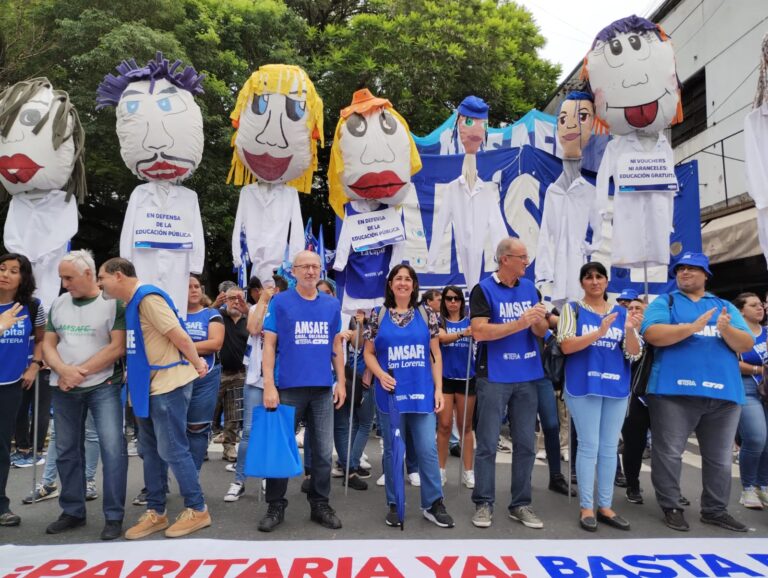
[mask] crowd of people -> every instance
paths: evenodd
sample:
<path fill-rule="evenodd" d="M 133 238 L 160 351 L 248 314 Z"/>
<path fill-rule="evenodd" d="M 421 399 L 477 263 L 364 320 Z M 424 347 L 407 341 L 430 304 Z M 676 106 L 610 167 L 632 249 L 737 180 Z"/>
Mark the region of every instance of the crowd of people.
<path fill-rule="evenodd" d="M 705 290 L 711 273 L 706 255 L 686 252 L 670 268 L 677 287 L 648 304 L 629 289 L 612 304 L 607 296 L 608 274 L 601 262 L 588 262 L 578 271 L 583 298 L 549 310 L 525 273 L 530 261 L 527 246 L 517 238 L 507 238 L 496 247 L 497 270 L 468 291 L 453 285 L 421 294 L 417 272 L 408 264 L 395 265 L 387 276 L 382 307 L 356 313 L 345 327 L 333 280 L 322 279 L 319 255 L 305 250 L 292 262 L 293 288 L 279 275 L 265 283 L 253 278 L 245 289 L 225 283 L 214 301 L 206 298 L 200 277 L 190 276 L 186 319 L 181 319 L 171 298 L 161 288 L 141 282 L 131 261 L 112 257 L 98 268 L 88 250 L 70 251 L 58 265 L 63 290 L 48 312 L 34 296 L 35 281 L 28 258 L 16 253 L 0 256 L 0 527 L 20 524 L 5 490 L 10 468 L 34 465 L 51 430 L 43 479 L 23 503 L 58 497 L 61 513 L 45 530 L 54 535 L 84 525 L 87 501 L 98 496 L 94 477 L 99 457 L 102 461 L 103 539 L 139 539 L 161 531 L 168 537 L 185 536 L 212 524 L 199 476 L 212 437 L 221 444 L 232 477 L 222 499 L 235 503 L 246 492 L 246 457 L 261 440 L 251 438 L 253 408 L 295 407 L 295 430 L 303 425 L 304 480 L 311 520 L 329 529 L 343 527 L 330 502 L 332 476 L 354 490 L 367 490 L 372 467 L 365 449 L 375 422 L 383 437 L 380 485 L 385 487 L 384 523 L 400 527 L 402 470 L 420 490 L 422 516 L 442 528 L 454 527 L 443 493 L 449 453 L 460 456 L 460 482 L 472 491 L 474 527 L 492 526 L 496 499 L 496 461 L 502 427 L 507 423 L 512 442 L 511 483 L 506 505 L 508 517 L 531 529 L 545 527 L 533 508 L 531 484 L 539 428 L 549 469 L 549 490 L 579 498 L 578 525 L 592 533 L 602 524 L 627 532 L 632 524 L 613 507 L 615 481 L 625 478 L 627 502 L 643 503 L 639 474 L 644 453 L 651 449 L 651 481 L 667 527 L 681 531 L 690 529 L 683 512 L 690 503 L 680 492 L 682 457 L 688 437 L 695 432 L 702 456 L 700 521 L 740 533 L 748 529 L 729 513 L 733 448 L 738 443 L 743 506 L 756 509 L 768 508 L 768 389 L 762 375 L 767 358 L 764 304 L 755 293 L 742 293 L 731 304 Z M 145 486 L 132 503 L 147 506 L 140 519 L 124 530 L 128 460 L 126 424 L 134 421 Z M 286 519 L 288 479 L 267 478 L 264 485 L 267 507 L 257 527 L 271 533 Z M 169 468 L 177 482 L 185 507 L 172 522 L 166 507 Z M 569 479 L 560 472 L 568 444 L 575 453 Z"/>

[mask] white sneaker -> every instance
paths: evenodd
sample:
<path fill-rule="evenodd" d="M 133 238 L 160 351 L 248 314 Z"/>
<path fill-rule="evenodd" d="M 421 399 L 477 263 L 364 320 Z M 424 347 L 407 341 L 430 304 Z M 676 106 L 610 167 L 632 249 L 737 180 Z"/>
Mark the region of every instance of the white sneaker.
<path fill-rule="evenodd" d="M 447 476 L 446 471 L 444 468 L 440 468 L 440 472 L 441 484 L 444 487 L 447 481 Z"/>
<path fill-rule="evenodd" d="M 416 472 L 408 474 L 408 479 L 411 485 L 418 487 L 421 485 L 420 476 L 418 472 Z"/>
<path fill-rule="evenodd" d="M 298 432 L 297 432 L 295 437 L 297 444 L 298 448 L 303 448 L 304 436 L 305 427 L 301 427 Z"/>
<path fill-rule="evenodd" d="M 742 491 L 739 503 L 745 507 L 750 509 L 763 510 L 763 504 L 754 487 L 748 487 Z"/>
<path fill-rule="evenodd" d="M 385 486 L 385 475 L 383 474 L 377 479 L 376 484 L 378 486 Z"/>
<path fill-rule="evenodd" d="M 535 458 L 542 461 L 546 461 L 546 452 L 543 448 L 542 450 L 540 450 L 536 453 Z"/>
<path fill-rule="evenodd" d="M 359 464 L 359 467 L 369 470 L 373 468 L 368 460 L 368 456 L 364 453 L 361 457 Z"/>
<path fill-rule="evenodd" d="M 565 463 L 569 462 L 569 452 L 567 451 L 561 451 L 561 457 L 562 461 L 567 462 Z"/>
<path fill-rule="evenodd" d="M 240 497 L 244 494 L 245 489 L 243 484 L 238 482 L 230 483 L 230 487 L 224 497 L 224 502 L 234 502 L 238 501 Z"/>
<path fill-rule="evenodd" d="M 236 472 L 237 465 L 236 461 L 235 463 L 229 463 L 225 466 L 225 470 L 229 472 Z"/>
<path fill-rule="evenodd" d="M 475 478 L 473 470 L 464 470 L 462 477 L 462 482 L 467 488 L 472 489 L 475 487 Z"/>
<path fill-rule="evenodd" d="M 345 475 L 345 470 L 337 466 L 332 468 L 331 475 L 332 478 L 343 478 Z"/>
<path fill-rule="evenodd" d="M 762 502 L 763 506 L 768 507 L 768 487 L 762 487 L 756 489 L 756 493 L 761 502 Z"/>

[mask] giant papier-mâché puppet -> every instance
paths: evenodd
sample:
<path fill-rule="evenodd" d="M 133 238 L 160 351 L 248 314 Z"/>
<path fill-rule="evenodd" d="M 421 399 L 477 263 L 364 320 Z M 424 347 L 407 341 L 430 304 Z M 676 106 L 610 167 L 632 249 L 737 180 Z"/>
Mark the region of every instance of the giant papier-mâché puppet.
<path fill-rule="evenodd" d="M 113 105 L 116 110 L 116 126 L 122 158 L 128 168 L 139 178 L 147 182 L 136 187 L 130 197 L 120 238 L 120 255 L 132 261 L 141 280 L 160 287 L 170 295 L 181 316 L 186 317 L 189 273 L 202 273 L 205 259 L 204 237 L 197 193 L 179 184 L 192 175 L 201 162 L 204 143 L 202 113 L 193 96 L 203 93 L 201 76 L 190 66 L 182 67 L 181 60 L 171 63 L 159 53 L 142 68 L 134 60 L 124 61 L 116 67 L 117 75 L 108 74 L 99 86 L 97 94 L 97 109 Z"/>
<path fill-rule="evenodd" d="M 47 309 L 59 293 L 58 261 L 68 250 L 70 241 L 78 229 L 77 202 L 83 201 L 86 190 L 83 160 L 84 152 L 84 132 L 75 109 L 66 92 L 54 89 L 47 78 L 37 78 L 12 85 L 0 94 L 0 191 L 12 195 L 4 230 L 4 243 L 6 250 L 23 254 L 32 262 L 37 288 L 36 295 Z"/>
<path fill-rule="evenodd" d="M 280 267 L 287 255 L 290 262 L 296 253 L 304 249 L 304 229 L 297 192 L 311 193 L 313 174 L 317 167 L 317 141 L 323 142 L 323 104 L 312 82 L 304 70 L 297 66 L 272 64 L 262 66 L 253 72 L 239 92 L 235 108 L 230 116 L 236 131 L 232 140 L 234 149 L 230 173 L 227 182 L 242 185 L 232 238 L 233 265 L 240 267 L 245 256 L 253 265 L 250 275 L 263 281 L 271 278 L 274 271 Z M 241 234 L 245 240 L 246 248 L 245 255 L 241 243 Z"/>
<path fill-rule="evenodd" d="M 546 190 L 535 264 L 535 274 L 537 285 L 544 295 L 548 295 L 555 306 L 561 308 L 564 302 L 580 299 L 583 293 L 578 276 L 580 267 L 586 262 L 588 256 L 600 246 L 602 220 L 595 202 L 596 189 L 581 173 L 582 152 L 589 142 L 595 124 L 594 104 L 590 93 L 582 91 L 571 91 L 566 96 L 560 107 L 557 117 L 557 137 L 562 148 L 563 172 Z M 587 231 L 590 224 L 593 230 L 592 243 L 586 243 Z"/>
<path fill-rule="evenodd" d="M 450 246 L 452 229 L 459 263 L 469 290 L 480 281 L 485 254 L 485 270 L 496 270 L 492 255 L 495 248 L 502 239 L 509 235 L 501 213 L 498 183 L 484 181 L 479 178 L 476 167 L 476 156 L 486 142 L 489 107 L 480 97 L 468 96 L 462 101 L 457 110 L 457 129 L 464 151 L 462 174 L 459 178 L 443 186 L 435 186 L 435 218 L 426 266 L 430 272 L 450 273 Z M 442 263 L 440 255 L 448 255 Z"/>
<path fill-rule="evenodd" d="M 679 86 L 672 43 L 660 26 L 646 19 L 634 15 L 616 21 L 599 32 L 585 60 L 583 72 L 594 95 L 595 111 L 599 121 L 607 126 L 614 138 L 608 143 L 598 172 L 597 185 L 597 204 L 605 219 L 609 216 L 609 183 L 612 178 L 616 189 L 613 205 L 612 264 L 621 267 L 637 267 L 668 264 L 670 256 L 669 238 L 673 228 L 673 203 L 678 184 L 675 176 L 672 149 L 662 131 L 672 124 L 682 120 Z"/>
<path fill-rule="evenodd" d="M 405 119 L 395 110 L 389 100 L 375 96 L 366 88 L 353 93 L 352 103 L 341 111 L 334 137 L 328 173 L 330 203 L 339 217 L 344 219 L 339 235 L 334 270 L 346 272 L 342 308 L 345 313 L 353 314 L 359 309 L 367 310 L 380 305 L 383 300 L 386 277 L 392 265 L 401 262 L 405 235 L 400 216 L 394 207 L 404 200 L 411 186 L 411 176 L 421 169 L 421 160 Z"/>

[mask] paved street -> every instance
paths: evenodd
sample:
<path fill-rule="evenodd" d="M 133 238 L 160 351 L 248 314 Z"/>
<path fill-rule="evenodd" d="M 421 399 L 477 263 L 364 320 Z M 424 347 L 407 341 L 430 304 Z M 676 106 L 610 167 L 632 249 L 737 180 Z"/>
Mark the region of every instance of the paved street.
<path fill-rule="evenodd" d="M 266 507 L 259 499 L 256 480 L 250 480 L 246 487 L 246 494 L 236 503 L 224 503 L 223 497 L 234 475 L 224 470 L 220 446 L 211 445 L 210 459 L 202 468 L 202 482 L 214 525 L 190 537 L 247 540 L 413 539 L 610 539 L 768 536 L 768 511 L 750 511 L 739 505 L 738 465 L 733 468 L 733 484 L 730 512 L 753 528 L 749 534 L 736 534 L 700 523 L 698 516 L 701 459 L 694 438 L 690 442 L 684 459 L 683 492 L 693 503 L 686 513 L 692 530 L 688 533 L 678 533 L 665 527 L 650 485 L 648 461 L 644 462 L 641 483 L 644 489 L 645 505 L 630 504 L 625 500 L 623 488 L 616 488 L 614 508 L 632 523 L 632 531 L 627 533 L 601 525 L 596 534 L 586 533 L 578 527 L 578 502 L 547 490 L 548 472 L 545 462 L 537 460 L 533 480 L 534 509 L 546 524 L 543 530 L 529 530 L 506 516 L 510 477 L 510 454 L 497 454 L 497 502 L 493 526 L 487 529 L 476 529 L 470 522 L 474 507 L 470 499 L 471 491 L 463 487 L 458 491 L 459 459 L 450 456 L 448 464 L 449 483 L 444 489 L 447 508 L 457 523 L 454 529 L 440 529 L 425 520 L 418 509 L 418 489 L 408 485 L 405 531 L 388 527 L 383 523 L 386 510 L 383 488 L 374 484 L 381 472 L 379 440 L 371 437 L 366 450 L 374 467 L 367 492 L 350 490 L 346 497 L 340 479 L 333 479 L 331 502 L 345 526 L 339 531 L 328 530 L 309 521 L 309 509 L 305 495 L 300 492 L 300 477 L 290 481 L 288 492 L 289 503 L 284 524 L 271 534 L 259 533 L 255 527 Z M 32 476 L 32 469 L 12 469 L 8 489 L 14 511 L 23 517 L 19 528 L 0 528 L 0 543 L 27 545 L 78 543 L 98 541 L 103 524 L 100 499 L 88 503 L 88 522 L 85 527 L 57 536 L 46 536 L 44 527 L 59 515 L 57 500 L 50 500 L 33 505 L 21 505 L 21 498 L 29 492 Z M 142 514 L 142 508 L 131 505 L 130 501 L 142 487 L 142 464 L 139 457 L 130 457 L 126 528 Z M 171 493 L 168 504 L 170 516 L 176 516 L 182 509 L 182 501 L 177 493 Z M 165 540 L 160 532 L 149 540 Z"/>

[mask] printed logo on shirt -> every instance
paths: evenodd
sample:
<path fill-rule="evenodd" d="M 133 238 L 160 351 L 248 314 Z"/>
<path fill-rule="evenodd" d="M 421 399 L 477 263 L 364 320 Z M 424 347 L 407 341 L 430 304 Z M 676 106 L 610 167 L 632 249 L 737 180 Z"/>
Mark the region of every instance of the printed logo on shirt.
<path fill-rule="evenodd" d="M 707 381 L 703 381 L 702 383 L 702 387 L 719 390 L 723 390 L 724 388 L 724 384 L 715 382 Z"/>
<path fill-rule="evenodd" d="M 707 337 L 715 337 L 719 338 L 721 336 L 719 331 L 715 325 L 707 325 L 700 331 L 694 334 L 697 335 Z"/>
<path fill-rule="evenodd" d="M 194 337 L 203 338 L 207 338 L 207 329 L 203 325 L 203 321 L 186 321 L 185 324 L 187 332 L 194 341 Z"/>
<path fill-rule="evenodd" d="M 425 367 L 425 346 L 421 344 L 415 345 L 401 345 L 388 347 L 388 365 L 389 369 L 401 369 L 411 367 Z"/>
<path fill-rule="evenodd" d="M 499 302 L 499 316 L 505 321 L 518 320 L 526 310 L 532 307 L 532 301 L 521 301 L 517 302 Z"/>
<path fill-rule="evenodd" d="M 396 401 L 417 400 L 423 400 L 426 396 L 422 393 L 412 393 L 414 394 L 400 395 L 396 395 Z"/>
<path fill-rule="evenodd" d="M 677 381 L 677 385 L 682 386 L 696 387 L 698 385 L 697 384 L 695 380 L 685 379 L 680 379 L 678 380 Z"/>
<path fill-rule="evenodd" d="M 0 338 L 0 343 L 6 344 L 23 343 L 25 334 L 24 325 L 24 321 L 20 320 L 6 330 Z"/>
<path fill-rule="evenodd" d="M 126 329 L 126 349 L 129 351 L 135 351 L 136 347 L 135 336 L 135 332 L 131 329 Z"/>
<path fill-rule="evenodd" d="M 620 381 L 621 377 L 619 374 L 607 372 L 592 371 L 588 371 L 588 377 L 593 377 L 605 380 Z"/>
<path fill-rule="evenodd" d="M 617 347 L 618 343 L 623 339 L 624 333 L 622 329 L 615 327 L 610 327 L 604 337 L 594 342 L 593 345 L 597 347 L 601 347 L 613 350 Z M 581 335 L 597 331 L 599 330 L 599 326 L 588 324 L 583 324 L 581 328 Z"/>
<path fill-rule="evenodd" d="M 513 352 L 506 352 L 502 354 L 502 359 L 506 361 L 514 360 L 518 360 L 521 358 L 520 354 Z"/>
<path fill-rule="evenodd" d="M 73 336 L 93 336 L 95 333 L 95 329 L 89 325 L 63 324 L 56 328 L 57 333 L 66 334 Z"/>
<path fill-rule="evenodd" d="M 462 337 L 458 340 L 441 346 L 446 347 L 451 347 L 468 348 L 469 344 L 469 339 L 466 337 Z M 467 328 L 463 327 L 447 327 L 445 331 L 449 334 L 459 333 L 463 332 Z"/>
<path fill-rule="evenodd" d="M 764 341 L 756 344 L 753 349 L 760 357 L 764 364 L 768 359 L 768 344 Z"/>
<path fill-rule="evenodd" d="M 295 321 L 294 341 L 298 345 L 325 345 L 329 343 L 329 325 L 327 321 Z"/>

